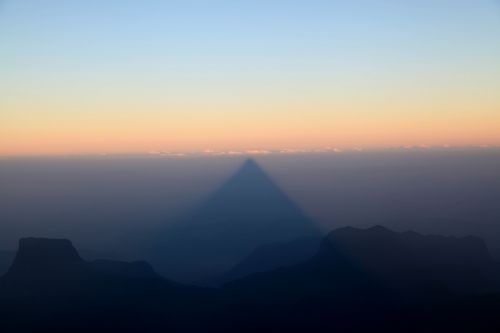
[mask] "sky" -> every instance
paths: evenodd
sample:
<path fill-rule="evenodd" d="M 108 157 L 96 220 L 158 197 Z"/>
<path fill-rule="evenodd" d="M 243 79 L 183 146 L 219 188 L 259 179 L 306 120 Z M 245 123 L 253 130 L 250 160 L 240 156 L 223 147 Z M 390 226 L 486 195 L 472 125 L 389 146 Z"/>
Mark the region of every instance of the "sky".
<path fill-rule="evenodd" d="M 224 151 L 242 151 L 272 149 L 312 149 L 326 147 L 370 149 L 413 145 L 434 146 L 500 146 L 500 2 L 491 0 L 427 0 L 411 1 L 377 0 L 336 1 L 330 0 L 231 0 L 127 1 L 0 0 L 0 156 L 35 155 L 129 153 L 156 151 L 188 152 L 209 150 Z"/>

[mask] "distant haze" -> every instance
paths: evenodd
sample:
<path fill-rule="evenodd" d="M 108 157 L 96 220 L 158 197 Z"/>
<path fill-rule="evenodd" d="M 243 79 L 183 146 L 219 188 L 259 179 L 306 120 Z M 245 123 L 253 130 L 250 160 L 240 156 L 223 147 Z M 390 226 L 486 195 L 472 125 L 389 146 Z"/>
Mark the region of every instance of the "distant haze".
<path fill-rule="evenodd" d="M 18 238 L 28 236 L 65 237 L 74 240 L 78 247 L 113 252 L 132 251 L 126 255 L 134 255 L 132 244 L 145 235 L 181 219 L 214 192 L 244 161 L 244 157 L 203 157 L 179 159 L 143 156 L 139 157 L 118 157 L 51 159 L 13 159 L 0 161 L 0 249 L 14 249 Z M 455 235 L 473 234 L 484 237 L 496 254 L 500 254 L 500 248 L 495 246 L 500 239 L 500 151 L 492 149 L 487 150 L 394 152 L 271 156 L 256 158 L 257 162 L 281 188 L 317 225 L 326 230 L 344 225 L 365 226 L 380 224 L 396 229 Z"/>

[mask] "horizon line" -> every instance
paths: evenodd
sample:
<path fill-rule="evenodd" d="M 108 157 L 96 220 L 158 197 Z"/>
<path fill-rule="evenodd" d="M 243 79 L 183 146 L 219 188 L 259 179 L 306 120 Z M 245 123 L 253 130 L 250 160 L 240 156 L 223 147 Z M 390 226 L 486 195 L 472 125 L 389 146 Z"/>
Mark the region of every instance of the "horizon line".
<path fill-rule="evenodd" d="M 216 150 L 208 149 L 196 151 L 181 151 L 163 150 L 139 151 L 122 152 L 68 153 L 26 154 L 8 154 L 4 155 L 0 154 L 0 160 L 23 158 L 57 158 L 100 157 L 150 157 L 173 158 L 220 157 L 244 157 L 251 158 L 257 156 L 275 156 L 298 155 L 333 155 L 359 153 L 407 152 L 447 152 L 469 150 L 488 150 L 492 151 L 500 149 L 500 145 L 458 145 L 456 146 L 444 144 L 446 145 L 410 145 L 375 148 L 339 148 L 335 147 L 313 148 L 304 149 L 300 148 L 266 149 L 226 150 Z"/>

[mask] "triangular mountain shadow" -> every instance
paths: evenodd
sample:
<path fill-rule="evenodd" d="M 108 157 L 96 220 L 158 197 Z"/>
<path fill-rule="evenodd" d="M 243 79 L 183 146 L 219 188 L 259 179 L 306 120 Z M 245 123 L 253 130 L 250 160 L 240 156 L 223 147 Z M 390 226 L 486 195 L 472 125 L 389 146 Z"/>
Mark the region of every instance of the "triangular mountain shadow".
<path fill-rule="evenodd" d="M 186 222 L 191 225 L 204 225 L 226 223 L 249 223 L 254 227 L 259 224 L 271 227 L 269 221 L 281 222 L 284 228 L 281 233 L 294 228 L 311 228 L 311 223 L 302 211 L 270 178 L 254 160 L 248 159 L 217 191 L 202 204 Z"/>
<path fill-rule="evenodd" d="M 151 260 L 162 273 L 182 281 L 200 281 L 219 274 L 229 269 L 236 263 L 255 249 L 265 244 L 282 241 L 288 241 L 301 237 L 321 234 L 314 224 L 302 211 L 270 178 L 253 160 L 248 159 L 233 176 L 232 176 L 187 218 L 164 233 L 159 245 L 154 249 Z"/>

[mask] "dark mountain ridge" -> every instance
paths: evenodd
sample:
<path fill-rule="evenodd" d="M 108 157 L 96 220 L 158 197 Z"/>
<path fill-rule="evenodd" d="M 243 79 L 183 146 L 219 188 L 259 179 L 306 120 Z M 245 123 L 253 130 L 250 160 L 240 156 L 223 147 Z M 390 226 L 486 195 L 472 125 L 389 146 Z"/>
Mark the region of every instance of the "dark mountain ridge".
<path fill-rule="evenodd" d="M 15 251 L 7 251 L 3 250 L 5 251 L 0 251 L 0 276 L 6 273 L 9 269 L 15 257 L 16 253 Z"/>
<path fill-rule="evenodd" d="M 3 327 L 9 332 L 93 332 L 97 331 L 144 332 L 219 332 L 223 331 L 252 332 L 258 331 L 267 332 L 355 332 L 368 330 L 386 332 L 442 332 L 447 330 L 493 332 L 500 324 L 497 314 L 500 307 L 498 264 L 491 259 L 482 241 L 473 237 L 460 238 L 422 235 L 411 232 L 399 233 L 378 226 L 368 229 L 342 228 L 334 231 L 324 238 L 317 254 L 304 262 L 265 272 L 255 273 L 216 289 L 191 287 L 174 283 L 159 276 L 146 262 L 88 261 L 82 259 L 69 241 L 31 238 L 21 240 L 16 258 L 8 273 L 0 279 L 0 310 L 4 315 Z M 281 244 L 287 249 L 292 243 Z M 271 247 L 278 251 L 279 244 Z"/>
<path fill-rule="evenodd" d="M 409 232 L 397 233 L 381 226 L 377 226 L 363 230 L 350 227 L 337 229 L 329 234 L 322 243 L 319 253 L 315 260 L 326 263 L 324 265 L 347 264 L 356 267 L 374 278 L 394 284 L 401 283 L 413 283 L 439 281 L 450 287 L 462 291 L 487 291 L 498 286 L 497 282 L 500 278 L 500 266 L 491 256 L 483 240 L 479 238 L 470 236 L 460 238 L 448 236 L 430 235 L 422 235 L 415 232 Z"/>
<path fill-rule="evenodd" d="M 1 279 L 1 286 L 12 293 L 19 292 L 23 294 L 30 293 L 59 293 L 63 291 L 70 293 L 90 284 L 99 283 L 103 281 L 118 279 L 122 280 L 129 279 L 162 279 L 148 263 L 139 261 L 130 263 L 110 260 L 97 260 L 89 262 L 82 259 L 77 251 L 69 240 L 63 239 L 31 238 L 24 238 L 19 241 L 19 249 L 9 270 Z"/>
<path fill-rule="evenodd" d="M 210 282 L 215 285 L 219 285 L 245 277 L 254 273 L 270 271 L 283 267 L 292 266 L 306 261 L 316 255 L 320 247 L 322 237 L 303 237 L 287 242 L 282 242 L 267 244 L 257 248 L 228 271 L 219 277 Z"/>
<path fill-rule="evenodd" d="M 280 330 L 284 321 L 290 330 L 301 332 L 311 331 L 322 332 L 338 331 L 343 332 L 373 331 L 388 332 L 413 332 L 474 331 L 483 324 L 483 332 L 493 332 L 500 327 L 500 320 L 495 319 L 500 306 L 500 265 L 491 259 L 482 240 L 472 237 L 459 238 L 438 236 L 426 236 L 411 232 L 399 233 L 377 226 L 369 229 L 343 228 L 331 232 L 323 241 L 317 255 L 303 263 L 266 272 L 256 273 L 235 281 L 229 282 L 223 289 L 238 306 L 251 309 L 260 316 L 255 322 L 265 322 L 267 326 Z M 258 330 L 262 327 L 257 325 L 248 330 Z"/>
<path fill-rule="evenodd" d="M 401 292 L 404 288 L 412 291 L 432 286 L 453 293 L 478 293 L 500 290 L 500 264 L 492 259 L 484 242 L 477 237 L 466 237 L 462 238 L 428 235 L 423 235 L 413 232 L 398 233 L 380 226 L 365 229 L 360 229 L 349 227 L 334 230 L 324 238 L 317 254 L 306 262 L 293 266 L 255 274 L 228 284 L 228 286 L 251 290 L 257 295 L 267 294 L 255 292 L 258 285 L 273 288 L 289 288 L 288 295 L 294 294 L 294 288 L 298 285 L 307 286 L 308 293 L 313 288 L 317 288 L 320 293 L 332 288 L 335 292 L 341 284 L 343 293 L 350 288 L 359 290 L 358 282 L 388 291 Z M 245 283 L 256 284 L 252 286 Z"/>
<path fill-rule="evenodd" d="M 181 285 L 159 276 L 148 263 L 142 261 L 128 262 L 109 260 L 84 261 L 68 239 L 25 238 L 19 241 L 19 248 L 11 268 L 0 280 L 0 312 L 4 315 L 2 325 L 6 332 L 98 332 L 105 331 L 138 332 L 174 331 L 179 332 L 199 331 L 204 323 L 201 319 L 211 315 L 210 309 L 199 310 L 200 305 L 217 299 L 209 290 Z M 189 323 L 187 318 L 197 316 L 198 322 Z"/>

